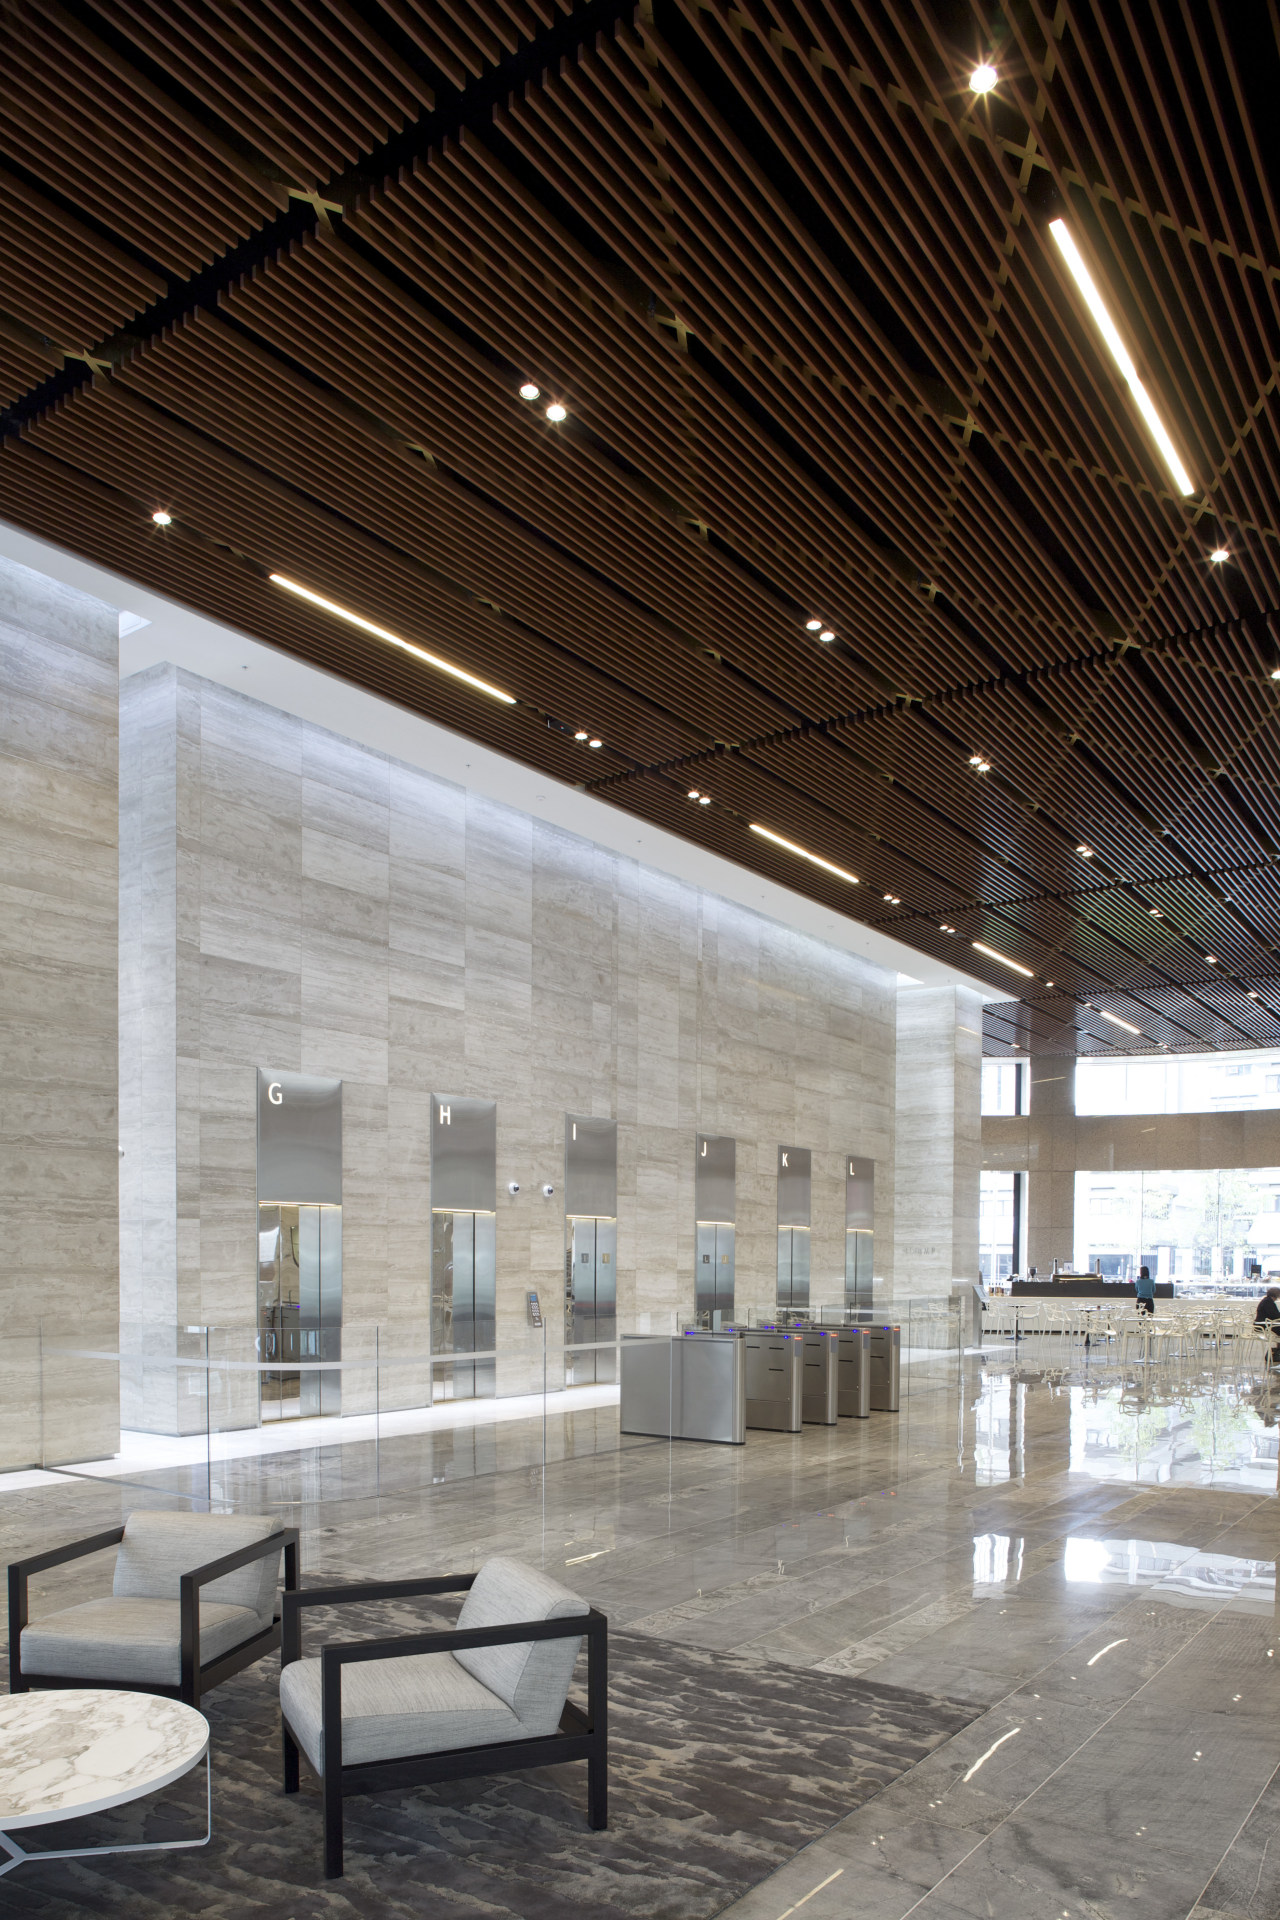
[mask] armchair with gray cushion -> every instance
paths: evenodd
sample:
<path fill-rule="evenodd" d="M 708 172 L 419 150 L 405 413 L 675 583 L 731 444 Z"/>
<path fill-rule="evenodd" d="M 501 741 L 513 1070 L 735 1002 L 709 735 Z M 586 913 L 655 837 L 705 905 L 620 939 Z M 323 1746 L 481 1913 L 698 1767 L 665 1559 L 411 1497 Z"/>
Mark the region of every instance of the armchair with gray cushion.
<path fill-rule="evenodd" d="M 343 1796 L 578 1760 L 588 1763 L 588 1820 L 593 1829 L 607 1826 L 607 1618 L 548 1576 L 511 1558 L 493 1557 L 473 1574 L 286 1592 L 284 1599 L 281 1692 L 285 1792 L 299 1790 L 299 1749 L 322 1781 L 326 1878 L 343 1872 Z M 453 1629 L 383 1640 L 342 1642 L 323 1647 L 318 1658 L 302 1658 L 301 1609 L 455 1593 L 467 1593 Z M 588 1643 L 586 1713 L 567 1697 L 583 1636 Z"/>
<path fill-rule="evenodd" d="M 297 1588 L 298 1533 L 271 1516 L 143 1511 L 131 1513 L 125 1525 L 8 1566 L 10 1692 L 97 1684 L 158 1694 L 198 1706 L 202 1694 L 280 1645 L 280 1626 L 275 1604 L 281 1552 L 285 1558 L 285 1589 Z M 118 1544 L 112 1595 L 62 1609 L 29 1622 L 27 1585 L 31 1576 Z"/>

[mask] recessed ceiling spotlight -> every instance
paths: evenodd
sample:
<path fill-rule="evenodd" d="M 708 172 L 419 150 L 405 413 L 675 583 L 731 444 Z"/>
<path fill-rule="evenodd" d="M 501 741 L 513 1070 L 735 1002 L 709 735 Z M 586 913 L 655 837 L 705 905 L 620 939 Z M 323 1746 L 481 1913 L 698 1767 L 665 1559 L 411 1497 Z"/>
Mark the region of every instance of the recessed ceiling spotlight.
<path fill-rule="evenodd" d="M 711 804 L 711 797 L 707 794 L 701 794 L 699 797 L 699 804 L 703 806 Z"/>
<path fill-rule="evenodd" d="M 509 706 L 517 705 L 515 697 L 372 622 L 355 612 L 274 571 L 268 577 L 272 583 L 367 633 L 392 645 L 457 680 Z"/>
<path fill-rule="evenodd" d="M 811 618 L 806 623 L 806 630 L 810 632 L 816 632 L 821 629 L 823 624 L 821 620 L 817 618 Z"/>
<path fill-rule="evenodd" d="M 1047 980 L 1045 984 L 1047 988 L 1053 988 L 1056 983 L 1052 980 Z"/>
<path fill-rule="evenodd" d="M 590 749 L 598 749 L 602 747 L 603 743 L 601 738 L 593 737 L 588 740 L 587 744 Z"/>
<path fill-rule="evenodd" d="M 553 403 L 546 408 L 546 418 L 553 423 L 563 422 L 567 417 L 567 409 L 560 403 Z"/>
<path fill-rule="evenodd" d="M 983 774 L 991 770 L 992 763 L 977 753 L 970 757 L 968 764 L 975 769 L 978 773 Z"/>
<path fill-rule="evenodd" d="M 1253 990 L 1248 990 L 1248 997 L 1255 1001 L 1259 1000 L 1259 994 Z"/>
<path fill-rule="evenodd" d="M 1228 561 L 1231 557 L 1228 549 L 1220 547 L 1212 551 L 1209 557 L 1211 562 L 1216 565 L 1222 564 Z"/>
<path fill-rule="evenodd" d="M 1076 849 L 1077 854 L 1086 859 L 1091 859 L 1094 855 L 1094 850 L 1085 844 L 1079 844 Z"/>
<path fill-rule="evenodd" d="M 944 923 L 940 923 L 939 929 L 945 933 L 954 935 L 956 931 L 954 927 Z"/>
<path fill-rule="evenodd" d="M 891 893 L 886 892 L 883 896 L 884 901 L 891 904 L 901 904 L 900 897 L 892 895 Z"/>
<path fill-rule="evenodd" d="M 1025 977 L 1034 978 L 1033 971 L 1022 964 L 978 941 L 971 942 L 974 949 Z"/>
<path fill-rule="evenodd" d="M 1273 681 L 1280 681 L 1280 667 L 1271 672 L 1270 677 Z"/>
<path fill-rule="evenodd" d="M 834 630 L 828 627 L 821 630 L 818 636 L 821 642 L 829 643 L 833 641 L 836 637 Z"/>
<path fill-rule="evenodd" d="M 749 830 L 851 884 L 858 884 L 858 877 L 839 867 L 799 845 L 788 840 L 758 823 L 749 823 Z"/>
<path fill-rule="evenodd" d="M 574 735 L 575 740 L 581 742 L 586 741 L 589 737 L 587 730 L 577 730 Z"/>
<path fill-rule="evenodd" d="M 693 801 L 697 801 L 700 797 L 700 791 L 697 789 L 689 789 L 687 797 Z"/>
<path fill-rule="evenodd" d="M 1205 963 L 1209 965 L 1214 965 L 1218 964 L 1217 957 L 1210 955 L 1205 955 Z"/>
<path fill-rule="evenodd" d="M 1164 917 L 1162 911 L 1153 907 L 1147 910 L 1150 917 L 1161 919 Z"/>
<path fill-rule="evenodd" d="M 1194 485 L 1178 457 L 1172 441 L 1141 379 L 1070 231 L 1062 218 L 1050 221 L 1050 229 L 1089 312 L 1130 392 L 1151 437 L 1158 448 L 1179 493 L 1187 497 L 1195 492 Z"/>
<path fill-rule="evenodd" d="M 985 62 L 980 64 L 974 69 L 969 78 L 969 86 L 972 91 L 980 95 L 988 93 L 996 86 L 998 78 L 996 70 L 991 64 Z"/>
<path fill-rule="evenodd" d="M 157 526 L 166 527 L 172 523 L 172 515 L 164 509 L 156 509 L 150 517 Z"/>
<path fill-rule="evenodd" d="M 519 396 L 524 400 L 530 402 L 537 400 L 540 396 L 540 390 L 533 382 L 526 382 L 519 387 Z"/>

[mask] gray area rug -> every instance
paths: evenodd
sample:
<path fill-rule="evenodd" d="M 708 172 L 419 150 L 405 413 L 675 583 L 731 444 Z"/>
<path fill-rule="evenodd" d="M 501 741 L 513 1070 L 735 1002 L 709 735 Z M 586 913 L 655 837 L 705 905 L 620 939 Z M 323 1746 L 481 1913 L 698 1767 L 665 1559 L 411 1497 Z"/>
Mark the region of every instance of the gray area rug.
<path fill-rule="evenodd" d="M 204 1705 L 214 1733 L 214 1841 L 204 1850 L 22 1866 L 0 1881 L 0 1913 L 43 1915 L 128 1913 L 130 1920 L 165 1920 L 180 1914 L 215 1920 L 390 1920 L 426 1914 L 466 1920 L 596 1920 L 615 1915 L 647 1920 L 709 1920 L 846 1814 L 870 1798 L 974 1718 L 982 1708 L 859 1680 L 680 1647 L 648 1636 L 614 1633 L 610 1643 L 611 1774 L 610 1828 L 595 1834 L 585 1825 L 585 1767 L 582 1763 L 346 1801 L 346 1876 L 324 1882 L 319 1794 L 305 1767 L 302 1793 L 286 1799 L 280 1789 L 276 1662 L 268 1659 L 211 1694 Z M 33 1848 L 173 1838 L 203 1830 L 203 1767 L 160 1799 L 21 1837 Z M 422 1613 L 355 1621 L 347 1609 L 337 1639 L 423 1629 Z"/>

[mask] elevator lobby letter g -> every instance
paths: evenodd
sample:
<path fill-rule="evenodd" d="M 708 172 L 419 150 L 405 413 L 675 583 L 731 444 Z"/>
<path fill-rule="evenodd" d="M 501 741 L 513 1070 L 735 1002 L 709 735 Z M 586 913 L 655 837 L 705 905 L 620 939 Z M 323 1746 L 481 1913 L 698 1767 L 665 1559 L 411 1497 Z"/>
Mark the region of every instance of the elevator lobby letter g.
<path fill-rule="evenodd" d="M 268 1087 L 268 1098 L 271 1103 L 277 1105 L 282 1104 L 283 1096 L 280 1082 L 271 1082 Z"/>

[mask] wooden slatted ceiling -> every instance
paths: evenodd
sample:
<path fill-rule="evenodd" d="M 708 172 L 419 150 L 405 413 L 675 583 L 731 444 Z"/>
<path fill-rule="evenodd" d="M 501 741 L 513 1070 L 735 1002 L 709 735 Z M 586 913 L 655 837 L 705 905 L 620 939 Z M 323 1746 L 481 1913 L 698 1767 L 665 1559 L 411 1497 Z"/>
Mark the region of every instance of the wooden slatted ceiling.
<path fill-rule="evenodd" d="M 1008 988 L 1010 972 L 972 950 L 977 939 L 1034 970 L 1024 1000 L 989 1010 L 993 1050 L 1271 1044 L 1278 1028 L 1280 708 L 1280 442 L 1273 413 L 1280 344 L 1280 231 L 1263 160 L 1279 59 L 1263 19 L 1121 1 L 1029 0 L 999 30 L 1000 87 L 978 102 L 963 81 L 992 30 L 979 13 L 912 0 L 660 0 L 633 14 L 621 0 L 380 0 L 376 6 L 0 0 L 0 52 L 15 75 L 0 104 L 12 286 L 0 304 L 0 403 L 14 406 L 0 458 L 0 512 L 276 645 L 321 664 Z M 1182 502 L 1086 319 L 1046 230 L 1058 213 L 1071 221 L 1202 491 Z M 497 708 L 268 585 L 277 567 L 515 693 L 516 709 Z M 856 890 L 747 832 L 754 819 L 860 875 Z M 803 630 L 816 614 L 840 636 L 827 648 Z M 559 431 L 541 417 L 550 397 L 570 409 Z M 570 737 L 581 724 L 606 741 L 592 754 Z M 515 397 L 523 378 L 543 389 L 536 410 Z M 1100 1008 L 1143 1028 L 1131 1043 Z"/>

